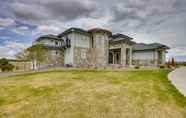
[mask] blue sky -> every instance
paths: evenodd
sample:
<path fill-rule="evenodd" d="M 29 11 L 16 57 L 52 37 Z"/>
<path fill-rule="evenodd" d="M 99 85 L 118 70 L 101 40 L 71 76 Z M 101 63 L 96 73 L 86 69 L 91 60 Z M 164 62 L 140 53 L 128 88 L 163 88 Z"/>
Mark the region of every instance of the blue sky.
<path fill-rule="evenodd" d="M 107 28 L 115 33 L 119 32 L 130 36 L 134 38 L 134 41 L 139 42 L 150 43 L 155 42 L 162 43 L 170 47 L 169 53 L 167 54 L 167 58 L 175 57 L 178 60 L 186 60 L 186 4 L 186 0 L 125 0 L 125 2 L 122 0 L 107 0 L 107 2 L 104 0 L 28 0 L 0 0 L 0 57 L 14 58 L 15 54 L 20 51 L 30 46 L 34 40 L 38 37 L 43 34 L 57 34 L 62 32 L 66 29 L 70 27 L 77 27 L 87 29 L 95 27 Z"/>

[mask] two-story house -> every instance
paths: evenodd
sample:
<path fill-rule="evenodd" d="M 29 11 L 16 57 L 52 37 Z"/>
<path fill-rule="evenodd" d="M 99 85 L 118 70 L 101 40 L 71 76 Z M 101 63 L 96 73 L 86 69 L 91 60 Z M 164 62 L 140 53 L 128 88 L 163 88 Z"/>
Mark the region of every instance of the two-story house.
<path fill-rule="evenodd" d="M 165 63 L 165 55 L 167 51 L 168 47 L 164 45 L 158 43 L 148 44 L 139 44 L 133 41 L 133 38 L 122 34 L 112 34 L 112 32 L 106 29 L 96 28 L 88 30 L 84 30 L 79 28 L 70 28 L 58 35 L 57 36 L 53 35 L 47 35 L 39 37 L 34 43 L 35 44 L 39 43 L 44 44 L 48 52 L 51 56 L 53 64 L 58 64 L 62 62 L 65 65 L 69 65 L 75 67 L 106 67 L 112 65 L 118 65 L 119 67 L 123 67 L 130 66 L 138 64 L 138 65 L 153 66 L 157 66 Z M 61 50 L 63 50 L 63 58 L 60 58 L 61 54 Z"/>

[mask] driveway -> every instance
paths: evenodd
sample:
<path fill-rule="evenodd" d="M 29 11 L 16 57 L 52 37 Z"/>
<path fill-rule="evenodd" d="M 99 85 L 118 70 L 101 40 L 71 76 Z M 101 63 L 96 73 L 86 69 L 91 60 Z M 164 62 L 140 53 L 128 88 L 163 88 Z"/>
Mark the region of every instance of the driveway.
<path fill-rule="evenodd" d="M 186 67 L 182 67 L 177 69 L 176 69 L 170 73 L 169 73 L 168 77 L 169 79 L 176 88 L 186 97 Z"/>

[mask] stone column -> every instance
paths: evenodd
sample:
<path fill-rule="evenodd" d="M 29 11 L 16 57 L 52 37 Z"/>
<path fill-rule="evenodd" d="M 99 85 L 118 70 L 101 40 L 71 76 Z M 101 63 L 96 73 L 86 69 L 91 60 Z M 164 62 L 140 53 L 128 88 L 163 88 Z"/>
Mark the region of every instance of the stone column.
<path fill-rule="evenodd" d="M 114 52 L 112 52 L 112 64 L 114 64 L 115 60 Z"/>
<path fill-rule="evenodd" d="M 162 50 L 162 64 L 165 64 L 166 60 L 166 55 L 165 50 Z"/>
<path fill-rule="evenodd" d="M 123 45 L 121 48 L 121 64 L 122 66 L 126 66 L 126 47 L 125 49 Z"/>
<path fill-rule="evenodd" d="M 154 52 L 154 65 L 157 66 L 158 64 L 158 51 L 156 49 Z"/>
<path fill-rule="evenodd" d="M 130 52 L 129 57 L 130 55 L 129 62 L 129 66 L 133 65 L 132 64 L 132 48 L 130 48 Z"/>

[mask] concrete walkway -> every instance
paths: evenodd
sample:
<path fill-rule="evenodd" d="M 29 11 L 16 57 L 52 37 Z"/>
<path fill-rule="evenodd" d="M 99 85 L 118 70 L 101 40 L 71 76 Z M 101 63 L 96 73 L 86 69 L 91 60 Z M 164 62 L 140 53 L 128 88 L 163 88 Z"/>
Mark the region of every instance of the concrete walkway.
<path fill-rule="evenodd" d="M 186 97 L 186 67 L 182 67 L 177 69 L 176 69 L 170 73 L 169 73 L 168 77 L 169 79 L 176 88 Z"/>

